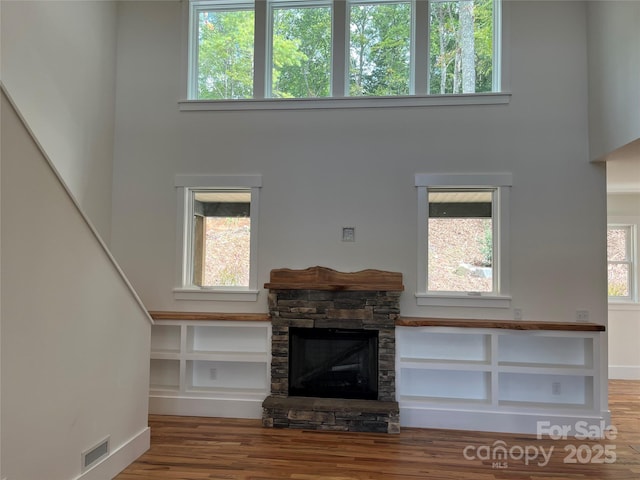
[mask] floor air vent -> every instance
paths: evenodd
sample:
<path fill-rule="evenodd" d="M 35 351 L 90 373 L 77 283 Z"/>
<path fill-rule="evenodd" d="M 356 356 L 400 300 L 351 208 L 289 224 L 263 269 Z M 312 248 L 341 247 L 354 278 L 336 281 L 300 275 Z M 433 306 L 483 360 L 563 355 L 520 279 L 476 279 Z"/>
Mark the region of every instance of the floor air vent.
<path fill-rule="evenodd" d="M 83 471 L 88 469 L 105 457 L 109 455 L 109 447 L 110 437 L 107 437 L 95 446 L 87 450 L 82 453 L 82 469 Z"/>

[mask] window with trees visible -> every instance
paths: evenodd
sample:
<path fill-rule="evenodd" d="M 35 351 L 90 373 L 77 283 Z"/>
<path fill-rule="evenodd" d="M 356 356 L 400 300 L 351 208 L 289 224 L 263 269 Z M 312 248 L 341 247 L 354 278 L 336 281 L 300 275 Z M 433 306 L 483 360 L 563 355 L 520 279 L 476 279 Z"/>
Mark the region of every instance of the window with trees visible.
<path fill-rule="evenodd" d="M 256 3 L 243 0 L 190 0 L 188 99 L 217 100 L 256 98 L 320 98 L 325 97 L 434 95 L 491 92 L 499 91 L 500 0 L 346 0 L 276 0 Z M 254 57 L 264 54 L 264 59 Z"/>
<path fill-rule="evenodd" d="M 258 195 L 261 180 L 259 176 L 186 176 L 179 175 L 176 179 L 176 186 L 178 190 L 180 237 L 178 256 L 179 284 L 176 290 L 179 293 L 213 293 L 217 292 L 238 293 L 257 292 L 256 257 L 257 245 Z M 195 298 L 191 295 L 184 298 Z"/>
<path fill-rule="evenodd" d="M 201 99 L 236 99 L 253 97 L 254 14 L 253 3 L 238 2 L 231 4 L 220 4 L 213 8 L 202 8 L 194 2 L 193 21 L 198 40 L 194 44 L 196 62 L 191 73 L 196 89 L 194 96 Z"/>
<path fill-rule="evenodd" d="M 363 95 L 381 96 L 404 95 L 410 94 L 411 84 L 411 30 L 412 2 L 366 2 L 352 2 L 349 11 L 349 94 L 354 96 Z"/>
<path fill-rule="evenodd" d="M 280 98 L 329 97 L 331 92 L 330 76 L 332 55 L 331 2 L 282 3 L 274 2 L 270 4 L 270 48 L 271 72 L 269 90 L 269 97 Z"/>
<path fill-rule="evenodd" d="M 494 254 L 493 229 L 495 225 L 493 221 L 493 208 L 495 201 L 496 189 L 448 189 L 434 188 L 428 190 L 428 222 L 427 249 L 428 255 L 427 292 L 477 292 L 490 293 L 497 290 L 493 261 Z"/>
<path fill-rule="evenodd" d="M 415 179 L 418 190 L 419 231 L 418 288 L 417 296 L 419 305 L 461 305 L 480 302 L 485 303 L 484 299 L 493 299 L 490 306 L 507 307 L 509 302 L 508 257 L 509 253 L 508 228 L 508 199 L 511 182 L 511 174 L 418 174 Z"/>
<path fill-rule="evenodd" d="M 608 272 L 608 295 L 611 300 L 632 300 L 634 289 L 634 261 L 633 242 L 634 230 L 632 225 L 609 225 L 607 231 L 607 250 Z"/>

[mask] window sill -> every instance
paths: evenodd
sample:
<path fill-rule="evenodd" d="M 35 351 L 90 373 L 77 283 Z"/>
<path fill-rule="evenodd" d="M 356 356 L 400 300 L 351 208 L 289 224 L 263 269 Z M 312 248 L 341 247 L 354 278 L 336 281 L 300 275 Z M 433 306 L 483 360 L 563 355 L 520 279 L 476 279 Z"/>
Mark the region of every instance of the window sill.
<path fill-rule="evenodd" d="M 511 93 L 481 93 L 473 94 L 409 96 L 387 97 L 342 97 L 299 99 L 248 99 L 226 100 L 183 100 L 178 102 L 180 111 L 231 111 L 320 109 L 384 108 L 393 107 L 457 106 L 466 105 L 488 105 L 509 104 Z"/>
<path fill-rule="evenodd" d="M 242 289 L 223 289 L 189 288 L 175 288 L 173 292 L 175 300 L 204 300 L 227 301 L 242 301 L 246 302 L 258 300 L 259 290 Z"/>
<path fill-rule="evenodd" d="M 618 301 L 612 302 L 614 301 L 609 301 L 608 306 L 608 310 L 615 311 L 640 311 L 640 303 L 631 301 Z"/>
<path fill-rule="evenodd" d="M 511 296 L 489 295 L 439 295 L 420 293 L 415 294 L 417 306 L 434 306 L 457 307 L 490 308 L 511 308 Z"/>

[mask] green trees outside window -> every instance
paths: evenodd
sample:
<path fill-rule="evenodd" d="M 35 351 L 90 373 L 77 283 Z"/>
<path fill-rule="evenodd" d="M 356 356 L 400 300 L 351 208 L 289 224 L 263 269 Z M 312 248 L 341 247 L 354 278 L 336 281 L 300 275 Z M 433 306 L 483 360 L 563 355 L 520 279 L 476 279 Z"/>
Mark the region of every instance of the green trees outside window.
<path fill-rule="evenodd" d="M 494 7 L 494 0 L 461 0 L 459 1 L 435 1 L 430 3 L 429 20 L 430 29 L 429 76 L 429 94 L 437 94 L 489 92 L 493 90 L 492 80 L 493 72 L 493 45 L 494 33 L 493 29 Z"/>
<path fill-rule="evenodd" d="M 349 75 L 350 79 L 349 94 L 353 96 L 362 95 L 380 96 L 399 95 L 406 95 L 410 94 L 411 42 L 411 2 L 391 3 L 355 4 L 350 7 L 350 64 Z"/>
<path fill-rule="evenodd" d="M 254 42 L 254 10 L 212 10 L 199 12 L 197 25 L 198 29 L 197 78 L 197 99 L 237 99 L 253 97 L 253 64 Z"/>
<path fill-rule="evenodd" d="M 272 63 L 271 96 L 281 98 L 301 98 L 328 97 L 331 93 L 331 6 L 322 7 L 292 8 L 274 8 L 272 16 Z"/>
<path fill-rule="evenodd" d="M 351 0 L 336 23 L 334 6 L 331 0 L 305 1 L 269 1 L 266 16 L 256 18 L 253 2 L 192 1 L 192 38 L 191 99 L 234 99 L 270 97 L 275 98 L 310 98 L 336 96 L 404 96 L 421 92 L 433 95 L 486 92 L 495 91 L 495 11 L 498 0 L 433 0 L 428 2 L 428 14 L 416 17 L 416 3 L 411 1 Z M 266 65 L 269 73 L 255 71 L 254 46 L 263 39 L 256 39 L 255 22 L 264 22 L 264 31 L 268 32 Z M 254 78 L 257 74 L 267 79 L 265 92 L 254 92 Z M 416 75 L 416 55 L 426 59 L 427 74 Z M 333 70 L 345 71 L 345 82 L 336 82 L 332 77 Z M 416 31 L 427 32 L 428 40 L 416 41 L 412 36 Z M 336 36 L 332 29 L 344 24 L 344 35 Z M 334 59 L 331 53 L 342 49 L 345 53 L 343 58 Z M 428 85 L 415 85 L 415 78 L 427 78 Z M 346 92 L 334 92 L 335 85 L 344 85 Z M 345 37 L 345 45 L 334 45 L 335 39 Z M 344 68 L 335 69 L 336 61 L 345 61 Z M 428 45 L 428 52 L 420 45 Z M 413 28 L 417 24 L 425 28 Z"/>

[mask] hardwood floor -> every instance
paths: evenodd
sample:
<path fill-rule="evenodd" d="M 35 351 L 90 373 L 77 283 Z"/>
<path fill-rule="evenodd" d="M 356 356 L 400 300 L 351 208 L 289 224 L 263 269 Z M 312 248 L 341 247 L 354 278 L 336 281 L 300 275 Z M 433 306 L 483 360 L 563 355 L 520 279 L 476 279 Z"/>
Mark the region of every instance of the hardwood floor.
<path fill-rule="evenodd" d="M 612 380 L 610 384 L 610 408 L 612 412 L 612 425 L 619 430 L 615 438 L 594 441 L 571 438 L 566 440 L 538 439 L 532 436 L 425 429 L 403 428 L 399 435 L 325 432 L 262 428 L 259 420 L 247 420 L 189 417 L 150 416 L 151 449 L 118 476 L 115 480 L 192 480 L 215 479 L 254 480 L 280 479 L 309 480 L 500 480 L 598 479 L 640 480 L 640 381 Z M 498 466 L 497 460 L 473 458 L 484 452 L 493 452 L 497 441 L 504 441 L 510 453 Z M 524 450 L 539 455 L 528 462 L 518 454 Z M 607 457 L 612 459 L 615 453 L 614 463 L 602 463 Z M 564 463 L 572 458 L 577 463 Z M 549 457 L 548 464 L 543 454 Z"/>

